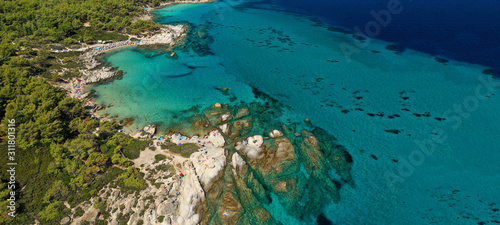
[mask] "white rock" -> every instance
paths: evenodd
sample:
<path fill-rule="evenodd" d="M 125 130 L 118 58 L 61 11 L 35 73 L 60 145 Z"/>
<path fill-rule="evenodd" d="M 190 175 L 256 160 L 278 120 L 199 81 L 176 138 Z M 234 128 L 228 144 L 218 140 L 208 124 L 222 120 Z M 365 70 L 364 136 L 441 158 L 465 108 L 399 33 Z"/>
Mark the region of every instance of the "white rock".
<path fill-rule="evenodd" d="M 283 134 L 281 131 L 277 130 L 273 130 L 273 131 L 269 133 L 269 136 L 272 138 L 277 138 L 282 136 Z"/>
<path fill-rule="evenodd" d="M 260 135 L 256 135 L 248 138 L 247 145 L 243 142 L 237 142 L 235 149 L 242 152 L 247 157 L 251 159 L 256 160 L 263 158 L 265 156 L 263 150 L 264 149 L 260 147 L 263 143 L 263 137 Z"/>
<path fill-rule="evenodd" d="M 232 156 L 232 165 L 235 170 L 239 172 L 237 173 L 241 175 L 244 174 L 246 172 L 247 166 L 246 162 L 243 159 L 238 153 L 234 153 Z"/>
<path fill-rule="evenodd" d="M 226 121 L 230 116 L 230 115 L 231 114 L 227 113 L 222 115 L 221 116 L 222 121 Z"/>
<path fill-rule="evenodd" d="M 223 134 L 228 135 L 229 129 L 228 123 L 226 123 L 224 124 L 219 126 L 220 130 L 221 128 L 222 133 L 225 133 Z"/>
<path fill-rule="evenodd" d="M 263 143 L 263 137 L 260 135 L 256 135 L 252 137 L 249 137 L 248 140 L 248 145 L 251 146 L 260 147 Z"/>

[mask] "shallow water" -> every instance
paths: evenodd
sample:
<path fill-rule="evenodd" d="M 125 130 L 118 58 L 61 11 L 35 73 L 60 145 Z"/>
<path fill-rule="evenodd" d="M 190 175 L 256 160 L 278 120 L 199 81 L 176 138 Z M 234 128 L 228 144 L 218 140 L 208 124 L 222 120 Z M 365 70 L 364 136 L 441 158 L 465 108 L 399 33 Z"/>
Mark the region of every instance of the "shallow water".
<path fill-rule="evenodd" d="M 452 224 L 467 224 L 500 220 L 500 213 L 494 210 L 500 203 L 498 192 L 500 188 L 499 162 L 500 128 L 498 124 L 500 114 L 499 81 L 481 73 L 485 67 L 451 61 L 442 64 L 432 56 L 410 50 L 395 52 L 385 48 L 391 44 L 372 39 L 359 44 L 350 34 L 339 32 L 309 17 L 280 10 L 274 10 L 274 6 L 259 3 L 237 5 L 232 1 L 197 5 L 176 5 L 155 11 L 156 20 L 163 23 L 189 22 L 193 25 L 206 27 L 214 42 L 208 45 L 213 55 L 200 56 L 194 52 L 176 51 L 179 59 L 171 59 L 164 55 L 150 57 L 148 52 L 134 48 L 107 53 L 103 59 L 126 73 L 123 78 L 109 83 L 88 87 L 96 91 L 98 104 L 113 105 L 102 111 L 120 119 L 131 117 L 136 118 L 130 130 L 154 123 L 162 123 L 166 128 L 193 106 L 202 109 L 217 102 L 233 104 L 255 100 L 251 85 L 290 107 L 284 116 L 287 120 L 301 121 L 306 117 L 338 138 L 353 156 L 354 162 L 352 171 L 355 187 L 341 188 L 340 203 L 331 205 L 323 210 L 327 218 L 335 224 L 427 224 L 431 223 Z M 285 224 L 302 224 L 297 218 L 288 220 L 277 200 L 267 207 L 274 218 Z M 357 45 L 361 46 L 349 57 L 345 57 L 342 47 Z M 230 95 L 225 95 L 217 88 L 228 87 Z"/>

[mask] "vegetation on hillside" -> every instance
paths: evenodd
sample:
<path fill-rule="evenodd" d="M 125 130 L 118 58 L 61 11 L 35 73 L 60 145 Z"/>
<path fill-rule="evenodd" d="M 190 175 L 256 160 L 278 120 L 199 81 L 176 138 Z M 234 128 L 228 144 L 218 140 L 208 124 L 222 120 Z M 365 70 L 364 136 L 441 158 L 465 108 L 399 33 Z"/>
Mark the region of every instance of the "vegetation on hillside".
<path fill-rule="evenodd" d="M 14 68 L 9 64 L 5 64 L 0 67 L 0 78 L 3 83 L 0 89 L 1 102 L 2 128 L 0 136 L 5 136 L 7 132 L 5 124 L 13 117 L 16 121 L 16 161 L 18 165 L 16 169 L 16 184 L 18 211 L 14 222 L 11 217 L 0 216 L 0 223 L 7 223 L 26 224 L 32 222 L 34 218 L 47 223 L 52 223 L 58 221 L 70 212 L 62 202 L 67 201 L 73 207 L 97 194 L 98 190 L 108 183 L 119 177 L 123 170 L 113 167 L 113 163 L 123 166 L 130 166 L 131 164 L 126 157 L 134 158 L 138 156 L 140 148 L 148 145 L 148 143 L 138 141 L 115 131 L 120 126 L 115 122 L 99 122 L 90 118 L 84 109 L 82 101 L 66 97 L 64 91 L 49 84 L 43 79 L 30 77 L 29 67 L 19 68 Z M 130 175 L 123 178 L 125 186 L 142 187 L 141 177 L 135 177 L 129 180 Z M 7 147 L 4 140 L 1 149 L 0 166 L 5 167 L 7 162 Z M 6 183 L 9 177 L 6 168 L 2 168 L 0 172 L 1 182 Z M 3 184 L 0 193 L 5 192 L 7 187 Z M 3 215 L 7 213 L 6 208 L 0 208 Z"/>
<path fill-rule="evenodd" d="M 100 39 L 119 39 L 124 37 L 117 33 L 134 33 L 154 30 L 159 26 L 151 21 L 137 21 L 132 24 L 132 18 L 142 13 L 147 5 L 159 4 L 158 0 L 55 0 L 51 1 L 35 0 L 21 0 L 17 1 L 0 1 L 0 182 L 0 224 L 33 224 L 36 218 L 42 224 L 58 224 L 63 216 L 72 214 L 65 204 L 66 200 L 73 207 L 97 195 L 99 189 L 114 180 L 118 186 L 128 191 L 138 190 L 145 187 L 145 182 L 129 160 L 138 157 L 140 150 L 147 146 L 149 142 L 139 141 L 115 131 L 120 127 L 115 121 L 100 122 L 91 118 L 83 107 L 83 101 L 66 97 L 65 91 L 49 84 L 48 80 L 40 77 L 57 78 L 62 77 L 52 72 L 60 67 L 77 67 L 76 58 L 78 53 L 50 53 L 50 48 L 61 46 L 70 46 L 79 42 L 93 42 Z M 15 186 L 16 196 L 16 218 L 7 216 L 9 191 L 7 184 L 10 177 L 7 171 L 7 125 L 9 119 L 15 119 L 16 137 L 15 163 L 17 161 Z M 63 76 L 74 76 L 78 74 L 63 74 Z M 81 209 L 75 213 L 82 215 Z M 129 167 L 125 172 L 122 167 Z"/>
<path fill-rule="evenodd" d="M 140 32 L 157 28 L 157 24 L 151 21 L 145 21 L 139 20 L 132 24 L 132 18 L 141 14 L 148 5 L 155 5 L 159 4 L 160 0 L 88 0 L 84 1 L 72 0 L 55 0 L 51 1 L 37 0 L 20 0 L 18 1 L 0 1 L 0 36 L 9 42 L 12 41 L 17 41 L 17 46 L 22 45 L 32 40 L 42 44 L 53 43 L 61 43 L 70 44 L 78 41 L 89 42 L 95 41 L 104 37 L 106 33 L 101 31 L 136 32 Z"/>

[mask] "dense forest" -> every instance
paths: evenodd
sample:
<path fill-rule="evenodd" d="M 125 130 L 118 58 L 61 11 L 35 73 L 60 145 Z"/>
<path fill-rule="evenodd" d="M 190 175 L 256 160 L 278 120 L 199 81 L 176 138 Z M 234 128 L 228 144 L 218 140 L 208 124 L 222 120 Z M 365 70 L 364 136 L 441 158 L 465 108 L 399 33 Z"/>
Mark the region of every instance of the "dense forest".
<path fill-rule="evenodd" d="M 146 4 L 153 5 L 157 5 L 160 0 L 88 0 L 84 1 L 70 0 L 55 0 L 51 1 L 35 0 L 22 0 L 18 1 L 0 1 L 0 35 L 2 38 L 2 45 L 8 43 L 14 43 L 19 46 L 25 43 L 31 45 L 54 43 L 59 43 L 70 44 L 78 41 L 91 42 L 101 38 L 105 38 L 107 31 L 112 31 L 132 33 L 137 33 L 145 30 L 157 28 L 157 24 L 151 21 L 145 21 L 139 20 L 134 23 L 131 22 L 132 17 L 139 15 L 145 10 Z M 1 55 L 5 58 L 4 49 Z"/>
<path fill-rule="evenodd" d="M 131 138 L 117 131 L 120 127 L 115 121 L 101 122 L 91 118 L 82 101 L 67 97 L 65 91 L 48 83 L 48 79 L 38 76 L 47 71 L 50 64 L 50 56 L 46 46 L 50 44 L 68 45 L 78 41 L 91 42 L 110 34 L 140 32 L 159 26 L 153 22 L 139 20 L 132 24 L 132 18 L 141 14 L 145 8 L 158 4 L 159 0 L 88 0 L 84 1 L 72 0 L 21 0 L 17 1 L 0 1 L 0 136 L 1 140 L 0 163 L 0 224 L 32 224 L 36 219 L 43 224 L 59 224 L 62 217 L 70 213 L 66 203 L 73 207 L 97 194 L 98 190 L 108 183 L 113 182 L 128 191 L 136 191 L 146 187 L 141 175 L 132 165 L 129 159 L 138 157 L 140 149 L 144 148 L 150 143 Z M 10 195 L 8 166 L 7 137 L 9 120 L 15 119 L 15 160 L 17 164 L 15 177 L 16 203 L 16 218 L 7 215 Z M 96 204 L 95 208 L 103 208 Z"/>

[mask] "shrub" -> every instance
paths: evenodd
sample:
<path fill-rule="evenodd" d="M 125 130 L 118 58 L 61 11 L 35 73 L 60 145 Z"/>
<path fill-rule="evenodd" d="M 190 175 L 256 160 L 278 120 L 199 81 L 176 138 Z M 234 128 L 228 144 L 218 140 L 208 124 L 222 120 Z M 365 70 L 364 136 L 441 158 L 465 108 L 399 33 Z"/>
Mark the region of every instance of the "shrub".
<path fill-rule="evenodd" d="M 138 169 L 134 167 L 129 167 L 126 172 L 121 175 L 118 177 L 116 182 L 118 186 L 120 186 L 122 191 L 128 193 L 133 193 L 134 191 L 138 191 L 143 189 L 147 187 L 147 185 L 143 178 L 144 175 L 138 171 Z"/>
<path fill-rule="evenodd" d="M 95 225 L 106 225 L 109 223 L 105 220 L 97 220 L 95 223 Z"/>
<path fill-rule="evenodd" d="M 106 146 L 104 152 L 109 154 L 110 150 L 113 149 L 118 149 L 115 151 L 121 151 L 125 157 L 129 158 L 130 159 L 135 159 L 139 157 L 140 153 L 140 151 L 148 147 L 149 145 L 149 141 L 141 141 L 128 136 L 122 133 L 118 133 L 105 143 Z"/>
<path fill-rule="evenodd" d="M 169 151 L 179 154 L 183 157 L 187 158 L 193 153 L 199 150 L 199 148 L 196 144 L 192 143 L 188 143 L 180 145 L 175 145 L 174 143 L 170 143 L 168 146 Z"/>
<path fill-rule="evenodd" d="M 74 217 L 79 217 L 83 215 L 84 214 L 84 210 L 80 207 L 79 207 L 75 210 Z"/>
<path fill-rule="evenodd" d="M 123 224 L 128 224 L 128 222 L 130 218 L 130 212 L 124 215 L 121 213 L 118 215 L 117 220 L 118 221 L 120 225 Z"/>
<path fill-rule="evenodd" d="M 173 165 L 169 164 L 161 164 L 163 165 L 158 165 L 156 168 L 156 170 L 163 171 L 170 171 L 172 175 L 176 173 L 176 171 Z"/>
<path fill-rule="evenodd" d="M 162 154 L 158 154 L 156 155 L 155 156 L 155 160 L 157 161 L 161 161 L 167 158 L 166 157 L 166 156 Z"/>

